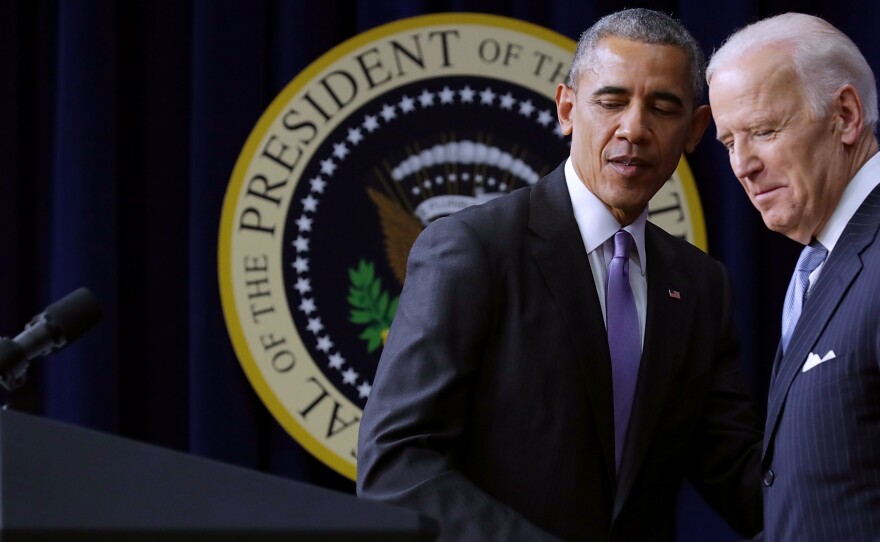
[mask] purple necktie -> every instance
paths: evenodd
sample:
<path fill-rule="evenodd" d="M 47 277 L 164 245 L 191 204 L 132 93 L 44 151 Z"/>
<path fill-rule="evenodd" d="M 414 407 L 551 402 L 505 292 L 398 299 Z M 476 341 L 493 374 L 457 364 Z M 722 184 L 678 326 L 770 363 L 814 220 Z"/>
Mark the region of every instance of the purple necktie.
<path fill-rule="evenodd" d="M 616 466 L 619 471 L 638 374 L 641 354 L 641 341 L 637 311 L 628 276 L 629 258 L 633 240 L 630 234 L 624 230 L 619 230 L 614 237 L 615 248 L 613 258 L 609 266 L 606 284 L 606 310 L 607 328 L 612 370 L 615 432 L 615 452 Z"/>

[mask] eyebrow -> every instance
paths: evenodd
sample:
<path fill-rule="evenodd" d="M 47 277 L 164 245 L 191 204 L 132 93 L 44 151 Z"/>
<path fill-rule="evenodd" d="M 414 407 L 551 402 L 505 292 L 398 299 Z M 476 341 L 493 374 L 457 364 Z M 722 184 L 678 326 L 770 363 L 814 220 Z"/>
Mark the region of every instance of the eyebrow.
<path fill-rule="evenodd" d="M 673 103 L 681 107 L 684 107 L 684 102 L 679 96 L 671 92 L 665 91 L 655 91 L 650 94 L 653 98 Z M 604 95 L 625 95 L 629 93 L 626 88 L 614 86 L 603 86 L 592 93 L 592 97 L 598 97 Z"/>
<path fill-rule="evenodd" d="M 627 90 L 622 87 L 608 86 L 603 86 L 592 93 L 592 97 L 596 97 L 604 95 L 624 95 L 628 93 Z"/>
<path fill-rule="evenodd" d="M 665 101 L 671 102 L 681 107 L 684 107 L 684 103 L 682 99 L 677 95 L 671 92 L 665 91 L 656 91 L 651 94 L 656 98 Z"/>

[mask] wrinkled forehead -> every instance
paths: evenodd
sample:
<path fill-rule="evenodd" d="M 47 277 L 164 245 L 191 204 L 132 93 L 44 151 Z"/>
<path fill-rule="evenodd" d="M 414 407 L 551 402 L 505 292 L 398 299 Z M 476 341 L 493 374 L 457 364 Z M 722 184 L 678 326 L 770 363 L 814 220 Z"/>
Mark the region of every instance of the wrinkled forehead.
<path fill-rule="evenodd" d="M 709 80 L 709 91 L 710 101 L 714 107 L 713 97 L 735 95 L 741 96 L 745 99 L 753 98 L 759 95 L 769 99 L 789 99 L 795 97 L 799 99 L 803 96 L 802 91 L 802 82 L 789 55 L 784 51 L 770 47 L 751 50 L 730 58 L 716 67 Z"/>

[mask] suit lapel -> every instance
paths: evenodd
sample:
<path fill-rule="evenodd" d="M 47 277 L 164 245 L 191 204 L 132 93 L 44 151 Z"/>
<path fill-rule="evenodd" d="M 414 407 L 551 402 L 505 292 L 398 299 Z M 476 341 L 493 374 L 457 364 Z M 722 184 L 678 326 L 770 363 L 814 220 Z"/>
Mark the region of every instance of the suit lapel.
<path fill-rule="evenodd" d="M 612 518 L 616 518 L 627 499 L 657 428 L 660 413 L 663 409 L 672 380 L 683 360 L 683 341 L 681 335 L 685 332 L 687 317 L 694 301 L 687 290 L 688 282 L 676 267 L 674 252 L 655 225 L 648 223 L 646 228 L 647 290 L 647 308 L 645 336 L 636 392 L 628 431 L 627 442 L 622 460 Z M 670 295 L 671 290 L 678 292 L 680 297 L 676 298 Z"/>
<path fill-rule="evenodd" d="M 611 382 L 610 357 L 604 325 L 601 310 L 588 259 L 578 227 L 574 217 L 562 165 L 545 179 L 534 186 L 531 193 L 529 228 L 535 234 L 532 246 L 532 255 L 560 312 L 565 326 L 574 344 L 584 378 L 610 480 L 615 480 L 613 405 Z"/>
<path fill-rule="evenodd" d="M 866 199 L 850 221 L 824 266 L 817 282 L 809 297 L 790 340 L 788 350 L 781 357 L 777 355 L 778 370 L 771 383 L 764 446 L 765 456 L 774 433 L 790 387 L 809 353 L 816 343 L 852 283 L 862 270 L 861 253 L 875 240 L 880 220 L 880 185 Z"/>

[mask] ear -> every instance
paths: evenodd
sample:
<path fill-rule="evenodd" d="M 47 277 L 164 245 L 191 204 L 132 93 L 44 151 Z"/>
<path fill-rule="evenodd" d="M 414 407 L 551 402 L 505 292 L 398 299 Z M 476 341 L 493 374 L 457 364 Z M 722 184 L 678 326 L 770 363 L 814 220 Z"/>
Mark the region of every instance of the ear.
<path fill-rule="evenodd" d="M 694 113 L 691 122 L 691 127 L 690 134 L 685 145 L 685 153 L 692 153 L 701 139 L 709 123 L 711 116 L 710 106 L 706 105 L 698 107 Z"/>
<path fill-rule="evenodd" d="M 863 113 L 861 99 L 857 90 L 851 84 L 847 84 L 839 88 L 832 103 L 832 112 L 835 132 L 840 138 L 845 145 L 852 145 L 856 143 L 861 135 L 863 130 Z"/>
<path fill-rule="evenodd" d="M 572 116 L 576 98 L 575 91 L 566 84 L 562 83 L 557 86 L 556 96 L 557 114 L 562 133 L 565 135 L 570 135 L 573 129 Z"/>

